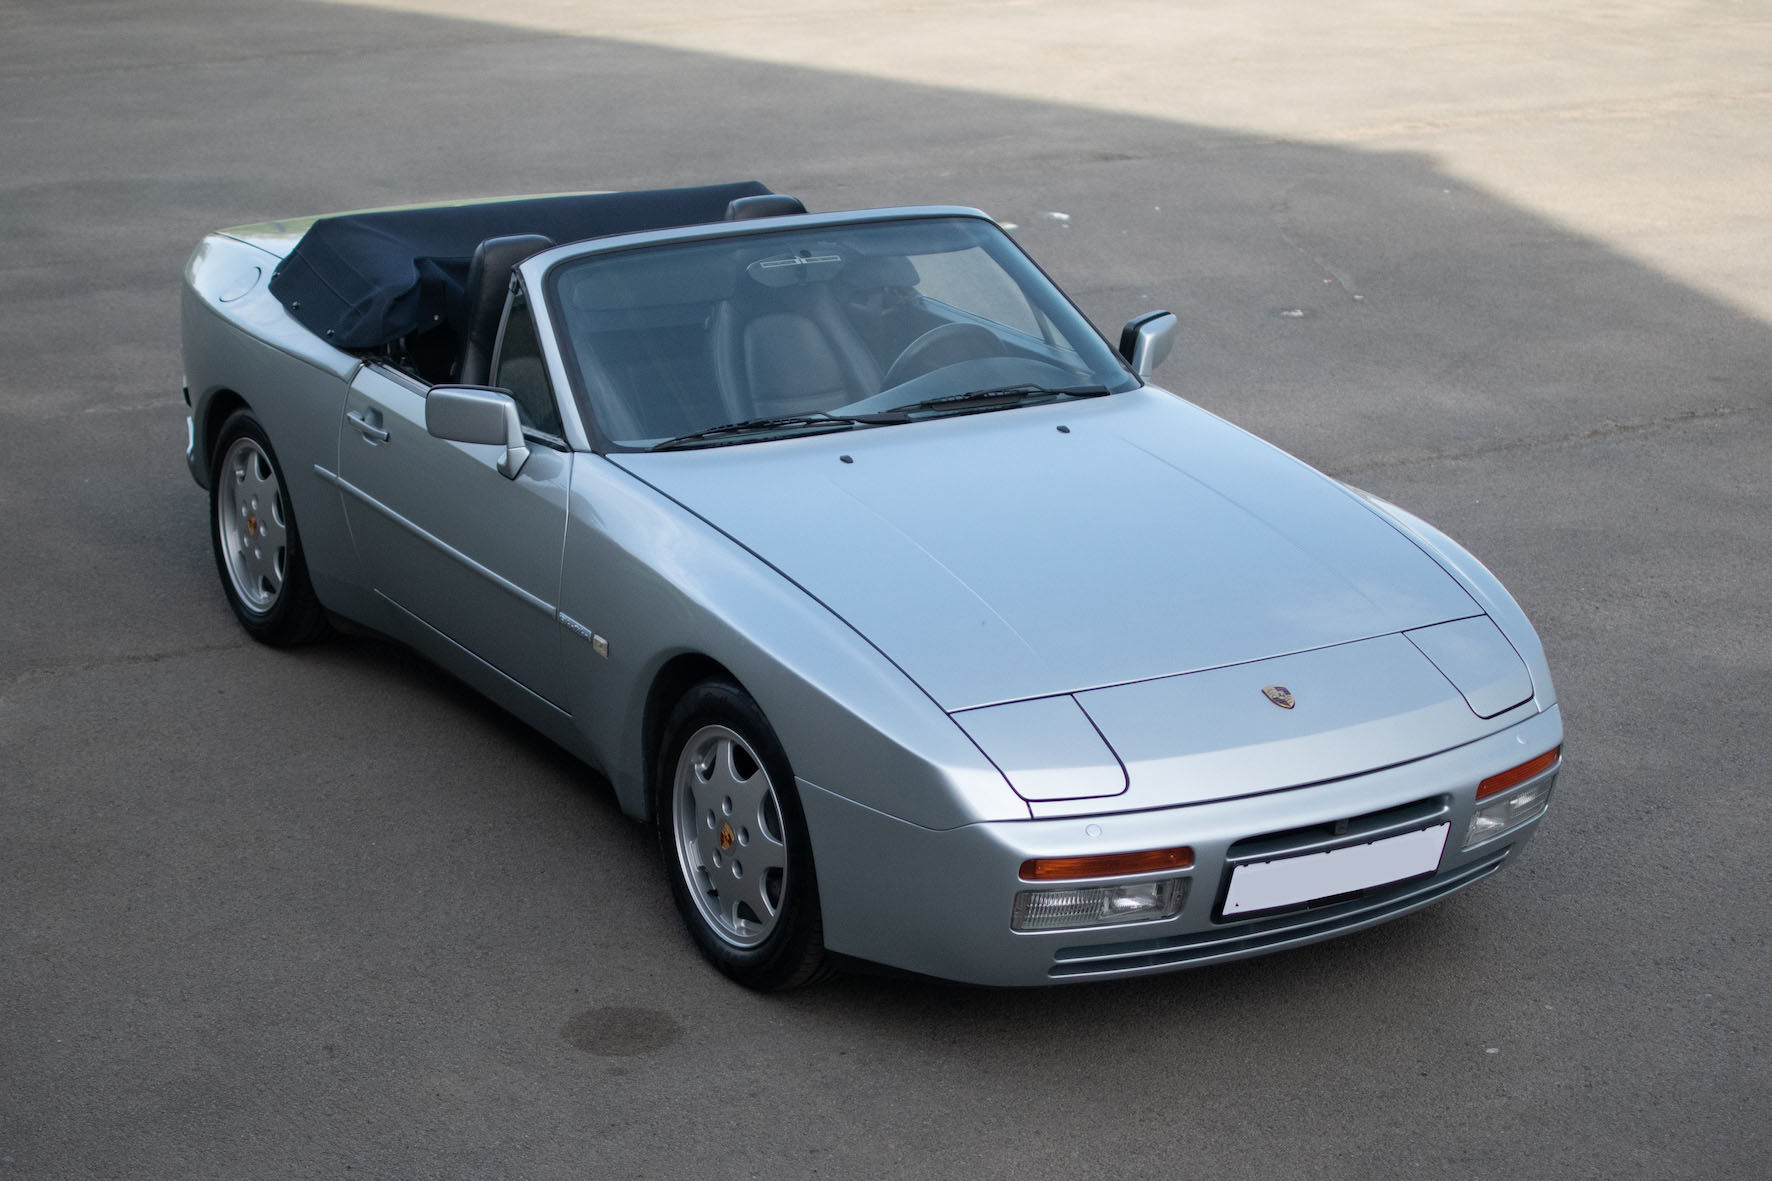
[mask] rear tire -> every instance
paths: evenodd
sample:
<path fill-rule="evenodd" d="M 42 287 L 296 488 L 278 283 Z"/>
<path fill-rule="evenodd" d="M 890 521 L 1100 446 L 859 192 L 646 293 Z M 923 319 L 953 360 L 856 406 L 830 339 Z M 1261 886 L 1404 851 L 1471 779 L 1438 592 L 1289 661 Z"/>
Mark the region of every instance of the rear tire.
<path fill-rule="evenodd" d="M 251 411 L 240 408 L 226 418 L 218 434 L 210 476 L 210 516 L 213 552 L 226 597 L 241 626 L 255 639 L 272 646 L 288 646 L 317 640 L 327 632 L 326 619 L 312 588 L 284 480 L 267 436 Z"/>
<path fill-rule="evenodd" d="M 654 804 L 660 850 L 676 906 L 703 956 L 728 977 L 757 991 L 785 991 L 829 976 L 810 840 L 785 754 L 757 704 L 733 684 L 712 680 L 694 687 L 678 702 L 666 723 L 655 774 Z"/>

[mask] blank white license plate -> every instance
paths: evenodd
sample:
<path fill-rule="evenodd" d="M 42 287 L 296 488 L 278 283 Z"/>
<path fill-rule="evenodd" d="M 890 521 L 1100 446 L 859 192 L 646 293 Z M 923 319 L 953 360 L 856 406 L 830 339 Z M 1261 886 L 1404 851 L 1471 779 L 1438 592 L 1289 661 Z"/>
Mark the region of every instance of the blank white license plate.
<path fill-rule="evenodd" d="M 1223 911 L 1225 915 L 1261 911 L 1338 895 L 1419 876 L 1438 868 L 1450 825 L 1441 825 L 1365 844 L 1323 852 L 1242 865 L 1234 868 Z"/>

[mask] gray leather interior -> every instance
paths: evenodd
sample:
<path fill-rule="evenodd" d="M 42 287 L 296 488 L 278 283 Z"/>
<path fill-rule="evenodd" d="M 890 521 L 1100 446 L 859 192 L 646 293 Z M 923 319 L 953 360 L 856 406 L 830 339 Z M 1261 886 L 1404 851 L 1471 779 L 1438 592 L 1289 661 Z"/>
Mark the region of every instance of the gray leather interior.
<path fill-rule="evenodd" d="M 852 328 L 826 286 L 819 284 L 768 293 L 755 301 L 726 300 L 716 306 L 709 329 L 717 384 L 732 420 L 804 413 L 829 409 L 870 396 L 881 388 L 879 365 Z"/>

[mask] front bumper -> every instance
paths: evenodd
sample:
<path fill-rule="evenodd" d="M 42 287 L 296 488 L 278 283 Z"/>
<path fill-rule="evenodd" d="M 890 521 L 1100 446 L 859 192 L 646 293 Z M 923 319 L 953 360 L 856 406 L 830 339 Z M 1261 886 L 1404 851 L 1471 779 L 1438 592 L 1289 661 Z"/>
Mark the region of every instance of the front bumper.
<path fill-rule="evenodd" d="M 1553 707 L 1497 734 L 1426 759 L 1329 783 L 1186 807 L 1060 819 L 981 823 L 948 830 L 921 829 L 800 780 L 800 791 L 814 843 L 827 946 L 835 952 L 922 974 L 984 985 L 1021 986 L 1141 975 L 1245 958 L 1355 931 L 1410 912 L 1486 877 L 1524 847 L 1537 827 L 1537 819 L 1469 850 L 1463 848 L 1479 781 L 1562 743 L 1560 712 Z M 1030 858 L 1121 852 L 1177 845 L 1195 850 L 1192 870 L 1125 879 L 1186 876 L 1190 884 L 1184 908 L 1172 918 L 1115 927 L 1024 933 L 1009 928 L 1021 863 Z M 1230 872 L 1237 863 L 1357 845 L 1442 823 L 1449 825 L 1445 848 L 1433 873 L 1294 908 L 1227 920 L 1220 916 Z"/>

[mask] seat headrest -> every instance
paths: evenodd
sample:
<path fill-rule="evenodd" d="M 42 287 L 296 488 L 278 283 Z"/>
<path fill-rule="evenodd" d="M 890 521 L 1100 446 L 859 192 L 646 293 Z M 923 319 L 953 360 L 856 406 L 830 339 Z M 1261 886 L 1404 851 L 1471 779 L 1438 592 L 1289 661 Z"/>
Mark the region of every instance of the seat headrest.
<path fill-rule="evenodd" d="M 766 194 L 735 199 L 728 204 L 725 214 L 725 221 L 735 221 L 769 217 L 797 215 L 807 213 L 805 207 L 799 199 L 786 194 Z"/>
<path fill-rule="evenodd" d="M 461 330 L 461 347 L 455 379 L 465 384 L 484 384 L 487 378 L 486 370 L 510 286 L 512 272 L 516 265 L 535 254 L 552 247 L 554 243 L 543 235 L 525 234 L 485 239 L 476 249 L 470 262 L 464 294 L 465 314 Z"/>

